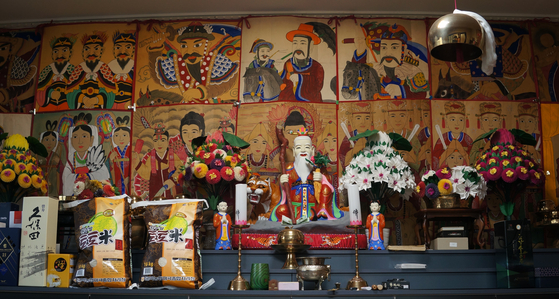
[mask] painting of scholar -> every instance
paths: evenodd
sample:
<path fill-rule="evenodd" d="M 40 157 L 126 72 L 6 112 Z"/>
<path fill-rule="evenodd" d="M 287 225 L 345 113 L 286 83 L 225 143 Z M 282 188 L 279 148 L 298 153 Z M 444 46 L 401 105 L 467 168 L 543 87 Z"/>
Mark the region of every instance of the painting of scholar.
<path fill-rule="evenodd" d="M 207 21 L 186 20 L 170 22 L 157 22 L 139 25 L 137 66 L 138 70 L 135 84 L 136 102 L 138 106 L 146 106 L 179 103 L 217 103 L 232 102 L 238 99 L 238 88 L 240 72 L 241 38 L 240 21 L 221 21 L 217 20 Z"/>
<path fill-rule="evenodd" d="M 328 24 L 328 19 L 289 17 L 268 17 L 264 18 L 248 18 L 243 29 L 243 58 L 241 64 L 242 79 L 240 83 L 242 102 L 294 101 L 319 103 L 336 101 L 336 43 L 336 35 L 334 26 Z"/>
<path fill-rule="evenodd" d="M 539 93 L 539 97 L 542 102 L 557 102 L 559 97 L 559 52 L 558 48 L 559 44 L 559 24 L 550 22 L 538 21 L 533 23 L 530 29 L 533 43 L 533 47 L 537 78 Z"/>
<path fill-rule="evenodd" d="M 431 94 L 429 87 L 429 69 L 427 61 L 428 53 L 426 47 L 426 27 L 423 20 L 390 19 L 348 19 L 341 22 L 337 29 L 338 37 L 338 92 L 340 101 L 346 101 L 386 99 L 422 99 L 429 98 Z"/>
<path fill-rule="evenodd" d="M 0 32 L 0 113 L 16 112 L 21 113 L 25 113 L 33 109 L 34 97 L 34 84 L 35 86 L 38 70 L 38 60 L 41 41 L 41 35 L 37 33 L 34 29 L 29 30 L 20 30 L 4 31 Z"/>
<path fill-rule="evenodd" d="M 93 109 L 126 110 L 131 105 L 133 84 L 135 69 L 135 53 L 137 36 L 135 24 L 119 23 L 90 23 L 84 24 L 53 25 L 45 27 L 43 37 L 43 46 L 40 54 L 41 62 L 36 93 L 36 107 L 39 112 L 81 109 Z"/>
<path fill-rule="evenodd" d="M 197 137 L 207 136 L 218 130 L 236 134 L 236 108 L 229 104 L 218 104 L 210 105 L 199 104 L 195 105 L 176 105 L 139 108 L 134 115 L 131 158 L 131 193 L 144 198 L 152 199 L 156 197 L 172 198 L 189 190 L 184 190 L 178 181 L 180 167 L 184 165 L 189 156 L 193 156 L 192 140 Z"/>
<path fill-rule="evenodd" d="M 530 100 L 536 98 L 536 90 L 534 74 L 534 62 L 532 58 L 532 47 L 529 32 L 525 23 L 504 22 L 490 22 L 495 38 L 497 59 L 496 64 L 491 73 L 487 74 L 480 69 L 483 64 L 482 58 L 463 62 L 446 62 L 433 58 L 431 60 L 431 84 L 434 98 L 453 99 L 474 99 L 488 101 L 513 100 Z"/>
<path fill-rule="evenodd" d="M 32 135 L 38 139 L 47 148 L 48 156 L 39 160 L 48 180 L 49 196 L 68 195 L 74 195 L 76 191 L 74 187 L 76 180 L 110 180 L 115 187 L 123 194 L 129 193 L 129 157 L 130 133 L 129 121 L 131 117 L 131 112 L 124 112 L 89 110 L 82 111 L 41 113 L 36 115 L 33 122 Z"/>
<path fill-rule="evenodd" d="M 504 128 L 509 130 L 514 128 L 522 130 L 534 137 L 538 143 L 534 146 L 525 146 L 525 148 L 536 160 L 541 161 L 542 141 L 539 123 L 540 115 L 538 103 L 522 101 L 518 102 L 504 101 L 455 101 L 433 100 L 431 104 L 432 108 L 432 114 L 440 117 L 433 117 L 433 168 L 437 169 L 445 166 L 452 167 L 462 165 L 469 165 L 473 166 L 483 151 L 488 148 L 488 139 L 482 139 L 474 144 L 474 141 L 484 134 L 494 129 Z"/>

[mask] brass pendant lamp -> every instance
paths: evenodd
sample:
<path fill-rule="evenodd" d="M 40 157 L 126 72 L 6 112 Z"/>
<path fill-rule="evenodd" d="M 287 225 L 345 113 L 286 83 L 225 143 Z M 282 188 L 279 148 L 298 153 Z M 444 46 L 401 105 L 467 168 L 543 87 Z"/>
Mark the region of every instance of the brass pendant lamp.
<path fill-rule="evenodd" d="M 431 27 L 428 34 L 428 45 L 432 56 L 437 59 L 450 62 L 462 62 L 478 58 L 482 55 L 484 44 L 484 32 L 479 22 L 474 18 L 466 14 L 456 13 L 451 13 L 443 16 L 435 21 Z"/>

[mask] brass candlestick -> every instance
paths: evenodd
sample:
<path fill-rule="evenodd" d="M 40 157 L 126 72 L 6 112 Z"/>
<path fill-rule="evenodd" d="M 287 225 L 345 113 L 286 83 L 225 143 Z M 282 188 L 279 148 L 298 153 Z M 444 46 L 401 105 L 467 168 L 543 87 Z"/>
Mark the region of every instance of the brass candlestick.
<path fill-rule="evenodd" d="M 249 282 L 241 276 L 241 261 L 242 229 L 245 228 L 249 227 L 249 225 L 232 225 L 232 227 L 237 228 L 239 229 L 238 250 L 238 271 L 237 275 L 230 283 L 228 289 L 231 290 L 248 290 L 249 288 Z"/>
<path fill-rule="evenodd" d="M 353 228 L 355 232 L 355 263 L 356 275 L 349 281 L 347 285 L 346 290 L 349 290 L 353 288 L 357 288 L 357 290 L 359 290 L 363 287 L 364 287 L 368 286 L 367 282 L 360 277 L 359 274 L 359 270 L 358 249 L 358 237 L 357 233 L 359 228 L 363 228 L 363 226 L 361 225 L 350 225 L 345 227 L 349 228 Z"/>

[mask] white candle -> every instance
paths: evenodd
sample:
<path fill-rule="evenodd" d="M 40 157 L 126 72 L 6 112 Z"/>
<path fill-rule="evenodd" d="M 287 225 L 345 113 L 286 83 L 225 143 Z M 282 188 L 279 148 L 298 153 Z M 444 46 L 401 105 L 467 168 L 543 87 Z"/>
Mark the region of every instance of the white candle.
<path fill-rule="evenodd" d="M 362 225 L 361 210 L 359 192 L 358 186 L 355 184 L 350 184 L 347 189 L 348 191 L 349 210 L 350 216 L 350 225 Z"/>
<path fill-rule="evenodd" d="M 247 225 L 247 184 L 236 184 L 235 211 L 235 225 Z"/>

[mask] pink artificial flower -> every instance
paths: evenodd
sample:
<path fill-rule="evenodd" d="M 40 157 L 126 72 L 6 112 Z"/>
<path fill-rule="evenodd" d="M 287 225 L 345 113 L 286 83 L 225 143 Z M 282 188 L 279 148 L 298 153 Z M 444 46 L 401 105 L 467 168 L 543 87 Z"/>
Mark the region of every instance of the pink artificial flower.
<path fill-rule="evenodd" d="M 501 178 L 502 169 L 498 166 L 492 166 L 487 172 L 487 179 L 493 181 L 497 180 L 500 178 Z"/>
<path fill-rule="evenodd" d="M 514 182 L 518 178 L 518 174 L 517 173 L 514 169 L 510 168 L 508 168 L 503 170 L 501 176 L 504 181 L 508 183 L 510 183 Z"/>
<path fill-rule="evenodd" d="M 527 180 L 530 178 L 530 174 L 527 168 L 523 166 L 517 166 L 515 170 L 517 173 L 519 179 L 523 180 Z"/>
<path fill-rule="evenodd" d="M 449 178 L 453 175 L 452 174 L 449 168 L 445 167 L 445 168 L 440 169 L 436 171 L 436 176 L 440 179 L 451 179 Z"/>

